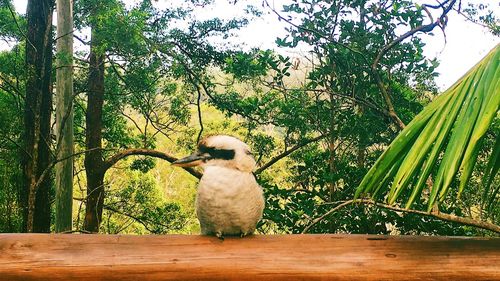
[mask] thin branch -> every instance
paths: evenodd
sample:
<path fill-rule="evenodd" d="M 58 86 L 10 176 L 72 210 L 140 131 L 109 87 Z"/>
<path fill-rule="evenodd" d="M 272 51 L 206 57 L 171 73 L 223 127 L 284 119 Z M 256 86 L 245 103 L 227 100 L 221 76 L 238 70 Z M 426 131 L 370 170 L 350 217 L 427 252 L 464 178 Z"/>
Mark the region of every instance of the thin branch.
<path fill-rule="evenodd" d="M 482 27 L 487 29 L 491 29 L 491 27 L 487 25 L 480 22 L 479 22 L 463 12 L 459 9 L 454 9 L 458 14 L 462 16 L 468 21 Z"/>
<path fill-rule="evenodd" d="M 212 94 L 207 85 L 199 78 L 197 76 L 188 66 L 188 65 L 181 61 L 180 62 L 186 71 L 201 85 L 205 93 L 211 100 L 217 104 L 218 103 L 218 99 L 214 96 Z M 267 125 L 271 124 L 272 125 L 278 126 L 280 125 L 272 121 L 262 121 L 258 119 L 247 114 L 242 113 L 228 107 L 224 107 L 221 109 L 229 112 L 233 114 L 241 116 L 247 119 L 260 125 Z"/>
<path fill-rule="evenodd" d="M 317 36 L 327 40 L 332 43 L 341 46 L 346 49 L 361 56 L 366 62 L 367 60 L 363 53 L 350 47 L 349 46 L 334 40 L 331 37 L 316 30 L 303 27 L 296 24 L 292 22 L 288 19 L 284 17 L 269 4 L 267 0 L 264 0 L 264 4 L 281 20 L 300 30 L 310 33 L 314 34 Z"/>
<path fill-rule="evenodd" d="M 132 122 L 137 130 L 142 134 L 143 134 L 142 130 L 140 126 L 138 124 L 133 118 L 126 114 L 121 110 L 120 109 L 120 114 L 125 117 Z"/>
<path fill-rule="evenodd" d="M 0 73 L 0 79 L 6 83 L 16 94 L 24 100 L 24 98 L 22 94 L 18 88 L 14 85 L 6 78 L 2 75 Z M 12 96 L 12 93 L 6 89 L 5 90 L 6 92 L 11 94 Z"/>
<path fill-rule="evenodd" d="M 110 206 L 108 205 L 104 205 L 103 208 L 109 211 L 125 216 L 132 219 L 137 222 L 144 226 L 148 231 L 152 232 L 148 226 L 146 222 L 145 222 L 139 218 L 131 214 L 126 213 Z"/>
<path fill-rule="evenodd" d="M 212 101 L 217 104 L 219 100 L 214 96 L 213 96 L 209 88 L 202 79 L 198 77 L 199 75 L 192 70 L 188 65 L 183 58 L 179 58 L 179 57 L 172 53 L 168 49 L 162 48 L 155 43 L 150 41 L 146 39 L 147 42 L 156 46 L 159 50 L 161 52 L 171 57 L 176 59 L 183 67 L 188 73 L 190 77 L 195 80 L 202 88 L 204 92 L 208 97 Z M 233 114 L 241 116 L 247 119 L 260 125 L 270 125 L 280 126 L 272 121 L 262 121 L 251 116 L 238 111 L 224 106 L 221 110 L 229 112 Z M 188 58 L 192 56 L 183 46 L 175 42 L 170 42 L 171 44 L 179 49 L 181 53 L 185 54 Z M 191 80 L 190 82 L 192 83 L 195 81 Z"/>
<path fill-rule="evenodd" d="M 321 135 L 314 138 L 307 140 L 301 142 L 290 149 L 285 151 L 278 155 L 274 157 L 269 161 L 265 164 L 263 165 L 254 172 L 255 174 L 259 174 L 261 173 L 268 168 L 273 165 L 280 160 L 286 157 L 297 150 L 309 144 L 317 141 L 325 137 L 327 135 Z"/>
<path fill-rule="evenodd" d="M 167 161 L 171 163 L 178 159 L 166 153 L 149 149 L 134 148 L 125 150 L 119 152 L 108 159 L 104 161 L 103 168 L 104 171 L 108 169 L 122 159 L 129 156 L 134 155 L 141 155 L 154 157 L 162 159 Z M 196 178 L 201 179 L 202 173 L 192 168 L 186 167 L 185 170 Z"/>
<path fill-rule="evenodd" d="M 120 65 L 114 62 L 115 61 L 111 59 L 109 55 L 106 55 L 107 58 L 114 72 L 117 76 L 119 80 L 123 82 L 126 87 L 130 87 L 129 86 L 127 82 L 120 72 L 118 70 L 116 67 L 116 65 L 120 66 L 121 67 Z M 125 71 L 124 68 L 123 70 Z"/>
<path fill-rule="evenodd" d="M 71 234 L 76 233 L 87 234 L 91 234 L 93 233 L 85 230 L 68 230 L 66 231 L 60 232 L 57 234 Z"/>
<path fill-rule="evenodd" d="M 148 223 L 152 223 L 151 221 L 145 220 L 142 219 L 134 215 L 126 213 L 127 212 L 122 211 L 107 204 L 103 204 L 103 208 L 114 213 L 125 216 L 139 223 L 144 226 L 147 230 L 153 233 L 153 231 L 149 228 Z M 83 203 L 85 202 L 86 204 L 86 198 L 79 198 L 73 197 L 73 200 L 75 200 L 79 201 Z M 166 228 L 169 228 L 169 226 L 156 222 L 154 222 Z M 92 233 L 87 231 L 83 232 L 81 230 L 77 230 L 73 232 Z"/>
<path fill-rule="evenodd" d="M 321 216 L 315 219 L 307 226 L 303 229 L 302 234 L 304 234 L 306 233 L 315 225 L 330 215 L 340 209 L 355 202 L 355 200 L 349 200 L 342 203 L 331 209 L 327 212 Z"/>
<path fill-rule="evenodd" d="M 65 110 L 63 117 L 59 125 L 57 135 L 58 133 L 58 137 L 57 139 L 55 153 L 54 157 L 57 159 L 59 157 L 59 153 L 61 148 L 61 143 L 64 136 L 63 131 L 66 126 L 67 121 L 71 115 L 74 109 L 73 105 L 77 96 L 77 94 L 73 94 L 73 95 L 70 102 Z M 73 126 L 73 124 L 68 124 L 68 126 Z M 48 141 L 46 145 L 49 145 Z M 72 157 L 73 155 L 69 156 Z M 63 160 L 58 160 L 61 161 Z"/>
<path fill-rule="evenodd" d="M 438 6 L 444 9 L 440 17 L 435 21 L 433 21 L 429 24 L 425 25 L 421 25 L 414 28 L 395 39 L 384 46 L 379 52 L 372 65 L 372 69 L 376 69 L 382 57 L 391 49 L 396 45 L 402 41 L 415 34 L 418 32 L 422 32 L 426 33 L 431 31 L 437 26 L 443 24 L 443 20 L 455 4 L 457 0 L 453 0 L 445 9 L 444 5 L 449 1 L 446 1 Z M 425 6 L 430 7 L 429 4 Z M 426 11 L 428 14 L 430 12 Z M 432 20 L 432 16 L 431 19 Z"/>
<path fill-rule="evenodd" d="M 6 134 L 2 134 L 1 138 L 5 139 L 12 143 L 13 144 L 26 155 L 31 158 L 31 156 L 24 146 L 21 145 L 14 140 L 12 139 L 5 133 Z"/>
<path fill-rule="evenodd" d="M 26 34 L 24 32 L 19 25 L 18 20 L 17 22 L 16 16 L 13 10 L 12 9 L 11 5 L 7 5 L 8 8 L 15 23 L 18 29 L 21 34 L 31 46 L 35 51 L 36 52 L 38 52 L 36 47 L 33 44 L 28 38 Z"/>
<path fill-rule="evenodd" d="M 94 148 L 90 149 L 78 152 L 59 159 L 55 159 L 49 163 L 49 164 L 45 169 L 37 180 L 34 184 L 35 195 L 38 188 L 39 186 L 45 179 L 50 173 L 52 168 L 59 162 L 66 160 L 78 155 L 83 154 L 90 151 L 101 149 L 102 148 Z"/>
<path fill-rule="evenodd" d="M 55 38 L 54 41 L 56 41 L 63 37 L 64 37 L 75 32 L 75 29 L 74 29 L 70 31 Z M 76 37 L 75 35 L 74 37 Z"/>
<path fill-rule="evenodd" d="M 73 33 L 73 37 L 83 44 L 86 45 L 90 45 L 90 42 L 85 41 L 81 38 L 78 36 L 74 34 Z"/>
<path fill-rule="evenodd" d="M 272 89 L 283 91 L 290 91 L 290 90 L 306 92 L 320 93 L 324 93 L 326 92 L 334 96 L 347 99 L 355 102 L 365 106 L 374 110 L 383 116 L 391 118 L 391 116 L 388 110 L 384 107 L 380 106 L 375 102 L 369 99 L 365 99 L 361 97 L 354 95 L 350 95 L 333 92 L 327 89 L 293 89 L 271 85 L 269 82 L 265 85 Z"/>
<path fill-rule="evenodd" d="M 419 32 L 423 32 L 426 33 L 432 31 L 437 25 L 443 29 L 446 22 L 447 13 L 452 9 L 456 2 L 456 0 L 454 0 L 446 7 L 443 6 L 449 1 L 446 1 L 435 7 L 427 5 L 426 7 L 435 8 L 442 8 L 443 11 L 440 17 L 435 21 L 432 18 L 432 17 L 427 9 L 423 9 L 428 15 L 431 19 L 431 24 L 421 25 L 416 27 L 408 31 L 394 40 L 390 42 L 381 48 L 373 62 L 371 66 L 371 72 L 375 79 L 385 101 L 389 114 L 395 123 L 401 130 L 405 128 L 406 125 L 404 124 L 397 114 L 395 110 L 391 99 L 386 87 L 383 82 L 381 77 L 378 71 L 378 66 L 383 56 L 391 49 L 404 40 L 410 37 Z"/>
<path fill-rule="evenodd" d="M 444 5 L 448 2 L 450 1 L 448 0 L 445 1 L 441 3 L 439 1 L 435 1 L 439 3 L 438 5 L 424 4 L 423 3 L 423 7 L 428 7 L 434 9 L 439 9 L 443 7 L 443 5 Z"/>
<path fill-rule="evenodd" d="M 201 100 L 202 94 L 199 85 L 193 81 L 193 78 L 191 74 L 188 77 L 193 86 L 196 88 L 197 94 L 197 107 L 198 119 L 200 127 L 200 129 L 197 138 L 196 143 L 199 143 L 200 139 L 201 139 L 202 133 L 204 129 L 202 118 L 201 105 Z"/>
<path fill-rule="evenodd" d="M 152 221 L 145 219 L 139 218 L 139 217 L 132 214 L 130 214 L 106 204 L 102 207 L 107 210 L 127 217 L 139 223 L 145 227 L 149 232 L 154 233 L 156 233 L 151 229 L 149 224 L 156 224 L 170 230 L 171 226 L 154 221 L 153 223 Z"/>
<path fill-rule="evenodd" d="M 315 219 L 306 227 L 304 229 L 301 233 L 306 233 L 315 225 L 333 213 L 351 204 L 357 203 L 361 203 L 371 205 L 398 212 L 410 213 L 425 216 L 436 218 L 445 221 L 452 222 L 475 227 L 492 231 L 493 232 L 500 233 L 500 226 L 495 224 L 484 221 L 480 221 L 469 218 L 448 214 L 437 212 L 433 212 L 429 213 L 424 211 L 408 209 L 401 208 L 381 203 L 376 202 L 372 200 L 366 199 L 354 199 L 352 200 L 348 200 L 338 205 L 319 217 Z"/>
<path fill-rule="evenodd" d="M 201 105 L 201 93 L 200 89 L 197 84 L 196 87 L 196 89 L 198 94 L 197 99 L 197 105 L 198 119 L 200 127 L 199 133 L 198 134 L 196 143 L 199 143 L 200 139 L 201 139 L 202 133 L 204 129 L 202 118 Z"/>

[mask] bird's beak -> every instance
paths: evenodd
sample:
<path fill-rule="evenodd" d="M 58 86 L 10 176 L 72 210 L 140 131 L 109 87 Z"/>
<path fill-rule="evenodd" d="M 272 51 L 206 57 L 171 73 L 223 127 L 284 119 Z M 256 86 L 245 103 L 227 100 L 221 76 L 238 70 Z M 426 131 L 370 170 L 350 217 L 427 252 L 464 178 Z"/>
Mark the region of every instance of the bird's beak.
<path fill-rule="evenodd" d="M 177 160 L 172 163 L 172 165 L 180 167 L 190 167 L 197 166 L 204 162 L 207 158 L 206 156 L 201 155 L 197 152 L 193 153 L 193 154 L 183 158 Z"/>

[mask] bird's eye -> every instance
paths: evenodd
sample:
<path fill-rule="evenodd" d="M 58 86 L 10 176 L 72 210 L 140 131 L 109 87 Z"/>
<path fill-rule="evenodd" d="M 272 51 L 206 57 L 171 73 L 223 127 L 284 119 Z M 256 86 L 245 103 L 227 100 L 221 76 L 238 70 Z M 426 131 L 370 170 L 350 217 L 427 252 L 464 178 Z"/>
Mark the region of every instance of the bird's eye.
<path fill-rule="evenodd" d="M 210 157 L 207 159 L 212 159 L 229 160 L 234 159 L 235 153 L 235 151 L 231 149 L 220 149 L 213 147 L 209 147 L 205 145 L 200 145 L 198 148 L 199 152 L 204 154 L 208 154 Z"/>

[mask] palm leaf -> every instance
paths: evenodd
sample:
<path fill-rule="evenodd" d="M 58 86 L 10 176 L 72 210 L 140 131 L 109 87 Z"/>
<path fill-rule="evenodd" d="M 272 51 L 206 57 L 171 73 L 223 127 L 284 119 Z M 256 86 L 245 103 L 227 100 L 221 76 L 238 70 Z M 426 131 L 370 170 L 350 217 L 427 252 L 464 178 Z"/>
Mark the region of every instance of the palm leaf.
<path fill-rule="evenodd" d="M 427 106 L 408 125 L 396 138 L 379 158 L 363 179 L 356 192 L 355 199 L 364 194 L 370 194 L 374 198 L 383 193 L 387 194 L 387 200 L 391 204 L 398 200 L 404 190 L 411 189 L 410 197 L 406 200 L 406 208 L 410 208 L 413 203 L 420 198 L 424 185 L 431 176 L 434 180 L 428 200 L 428 212 L 432 209 L 434 205 L 443 200 L 449 192 L 453 182 L 459 173 L 459 185 L 456 191 L 458 198 L 470 179 L 481 145 L 481 141 L 497 114 L 500 104 L 500 44 L 484 58 L 456 83 Z M 483 197 L 484 203 L 488 200 L 491 205 L 499 188 L 491 189 L 491 184 L 500 167 L 500 143 L 497 139 L 494 149 L 487 166 L 485 173 Z M 392 183 L 389 189 L 383 190 L 386 185 L 392 178 Z"/>

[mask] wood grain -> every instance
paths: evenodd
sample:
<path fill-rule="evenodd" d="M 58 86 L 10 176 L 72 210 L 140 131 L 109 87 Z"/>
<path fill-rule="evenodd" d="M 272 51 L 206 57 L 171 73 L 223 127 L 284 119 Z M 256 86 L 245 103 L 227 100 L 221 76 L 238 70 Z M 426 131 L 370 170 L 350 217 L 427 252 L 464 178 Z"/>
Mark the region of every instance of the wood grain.
<path fill-rule="evenodd" d="M 55 234 L 0 234 L 0 280 L 217 280 L 500 280 L 500 238 L 419 237 L 413 236 L 333 235 L 288 235 L 252 236 L 244 238 L 227 238 L 223 241 L 213 237 L 178 235 L 151 236 Z"/>

